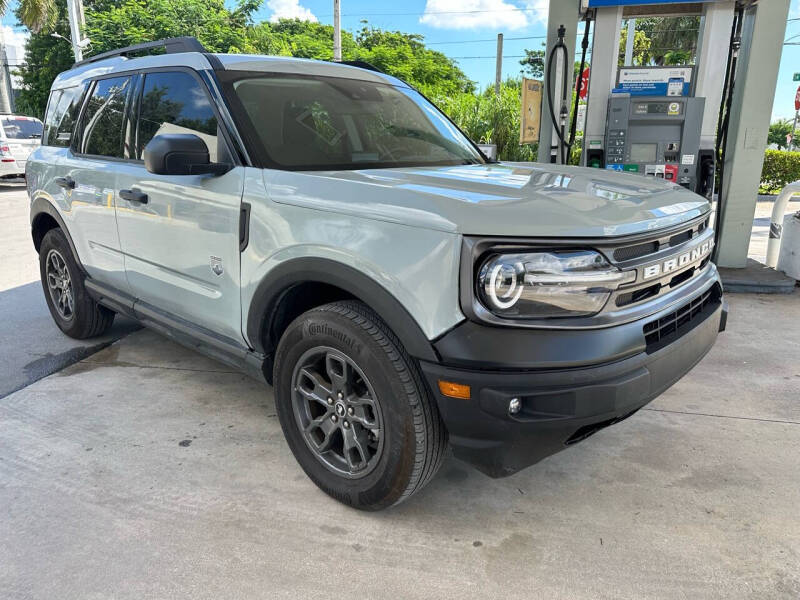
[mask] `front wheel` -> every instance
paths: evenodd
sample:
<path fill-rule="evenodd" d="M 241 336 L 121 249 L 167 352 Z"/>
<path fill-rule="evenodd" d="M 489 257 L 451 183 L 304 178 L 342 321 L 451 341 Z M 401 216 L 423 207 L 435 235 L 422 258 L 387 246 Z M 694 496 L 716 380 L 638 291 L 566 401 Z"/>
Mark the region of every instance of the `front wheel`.
<path fill-rule="evenodd" d="M 394 335 L 376 314 L 359 301 L 343 301 L 315 308 L 298 317 L 287 329 L 278 346 L 274 369 L 276 408 L 283 431 L 291 450 L 306 473 L 322 490 L 343 503 L 365 510 L 378 510 L 403 501 L 426 484 L 439 468 L 446 445 L 446 432 L 437 408 L 414 362 Z"/>

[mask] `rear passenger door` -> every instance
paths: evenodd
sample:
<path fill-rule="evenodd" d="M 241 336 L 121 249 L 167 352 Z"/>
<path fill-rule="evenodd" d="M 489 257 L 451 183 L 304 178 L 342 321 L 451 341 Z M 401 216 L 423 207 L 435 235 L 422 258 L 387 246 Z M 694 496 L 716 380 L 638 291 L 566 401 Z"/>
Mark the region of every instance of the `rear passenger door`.
<path fill-rule="evenodd" d="M 125 159 L 125 140 L 130 125 L 127 116 L 128 107 L 136 76 L 115 76 L 94 81 L 89 84 L 88 97 L 84 104 L 77 127 L 71 132 L 60 127 L 53 142 L 57 144 L 68 144 L 70 148 L 57 163 L 55 170 L 68 225 L 82 262 L 90 276 L 122 291 L 129 292 L 115 213 L 115 192 L 117 181 L 117 168 Z M 46 130 L 46 135 L 49 139 L 52 133 Z"/>
<path fill-rule="evenodd" d="M 144 148 L 154 136 L 164 133 L 193 133 L 206 142 L 212 162 L 233 162 L 220 130 L 218 116 L 204 84 L 196 73 L 185 70 L 158 70 L 142 73 L 132 109 L 135 125 L 132 131 L 132 160 L 118 166 L 117 197 L 117 215 L 128 280 L 142 310 L 154 309 L 164 316 L 182 318 L 242 346 L 240 294 L 239 224 L 244 168 L 240 166 L 221 176 L 203 175 L 166 176 L 147 173 L 142 160 Z M 121 189 L 142 193 L 146 201 L 126 200 L 119 196 Z"/>

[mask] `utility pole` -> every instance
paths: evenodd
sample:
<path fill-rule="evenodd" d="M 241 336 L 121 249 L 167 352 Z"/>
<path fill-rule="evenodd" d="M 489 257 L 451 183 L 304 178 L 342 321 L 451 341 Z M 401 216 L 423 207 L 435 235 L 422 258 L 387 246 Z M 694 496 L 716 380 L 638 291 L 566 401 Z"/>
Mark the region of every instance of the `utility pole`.
<path fill-rule="evenodd" d="M 341 33 L 341 29 L 340 0 L 334 0 L 334 40 L 333 59 L 337 62 L 341 62 L 342 58 Z"/>
<path fill-rule="evenodd" d="M 67 0 L 68 16 L 71 34 L 71 42 L 76 63 L 83 60 L 83 50 L 81 44 L 83 38 L 81 32 L 82 28 L 85 24 L 84 14 L 82 0 Z"/>
<path fill-rule="evenodd" d="M 0 69 L 3 69 L 0 73 L 0 114 L 9 114 L 13 112 L 13 94 L 10 77 L 10 70 L 8 58 L 6 53 L 6 49 L 4 35 L 2 27 L 0 27 Z"/>
<path fill-rule="evenodd" d="M 495 92 L 499 97 L 502 78 L 502 64 L 503 42 L 503 34 L 498 32 L 497 39 L 496 71 L 495 88 Z"/>
<path fill-rule="evenodd" d="M 634 54 L 635 28 L 636 19 L 629 19 L 628 24 L 625 55 L 624 64 L 626 66 L 633 66 Z"/>

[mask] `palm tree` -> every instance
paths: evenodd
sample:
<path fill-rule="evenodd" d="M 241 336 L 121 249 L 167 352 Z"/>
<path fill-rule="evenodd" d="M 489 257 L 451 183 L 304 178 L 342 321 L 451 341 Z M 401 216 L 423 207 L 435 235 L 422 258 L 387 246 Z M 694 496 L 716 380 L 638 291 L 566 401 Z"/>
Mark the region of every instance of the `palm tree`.
<path fill-rule="evenodd" d="M 18 15 L 21 21 L 30 31 L 37 33 L 44 29 L 54 27 L 58 14 L 56 0 L 19 0 Z M 2 72 L 0 76 L 0 113 L 8 113 L 12 112 L 10 70 L 5 49 L 4 31 L 0 25 L 0 68 Z M 0 15 L 5 14 L 8 8 L 9 0 L 0 0 Z"/>

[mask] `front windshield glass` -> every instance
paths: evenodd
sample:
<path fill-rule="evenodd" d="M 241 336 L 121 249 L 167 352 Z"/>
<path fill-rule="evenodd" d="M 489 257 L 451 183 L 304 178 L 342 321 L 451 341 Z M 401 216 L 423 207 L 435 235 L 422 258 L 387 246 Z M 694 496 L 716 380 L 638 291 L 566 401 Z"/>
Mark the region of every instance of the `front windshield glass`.
<path fill-rule="evenodd" d="M 485 162 L 472 144 L 440 111 L 417 92 L 406 87 L 345 78 L 289 76 L 282 74 L 278 76 L 253 76 L 233 82 L 233 90 L 249 120 L 257 142 L 269 162 L 279 167 L 299 170 L 314 169 L 385 168 L 390 167 L 476 164 Z"/>

